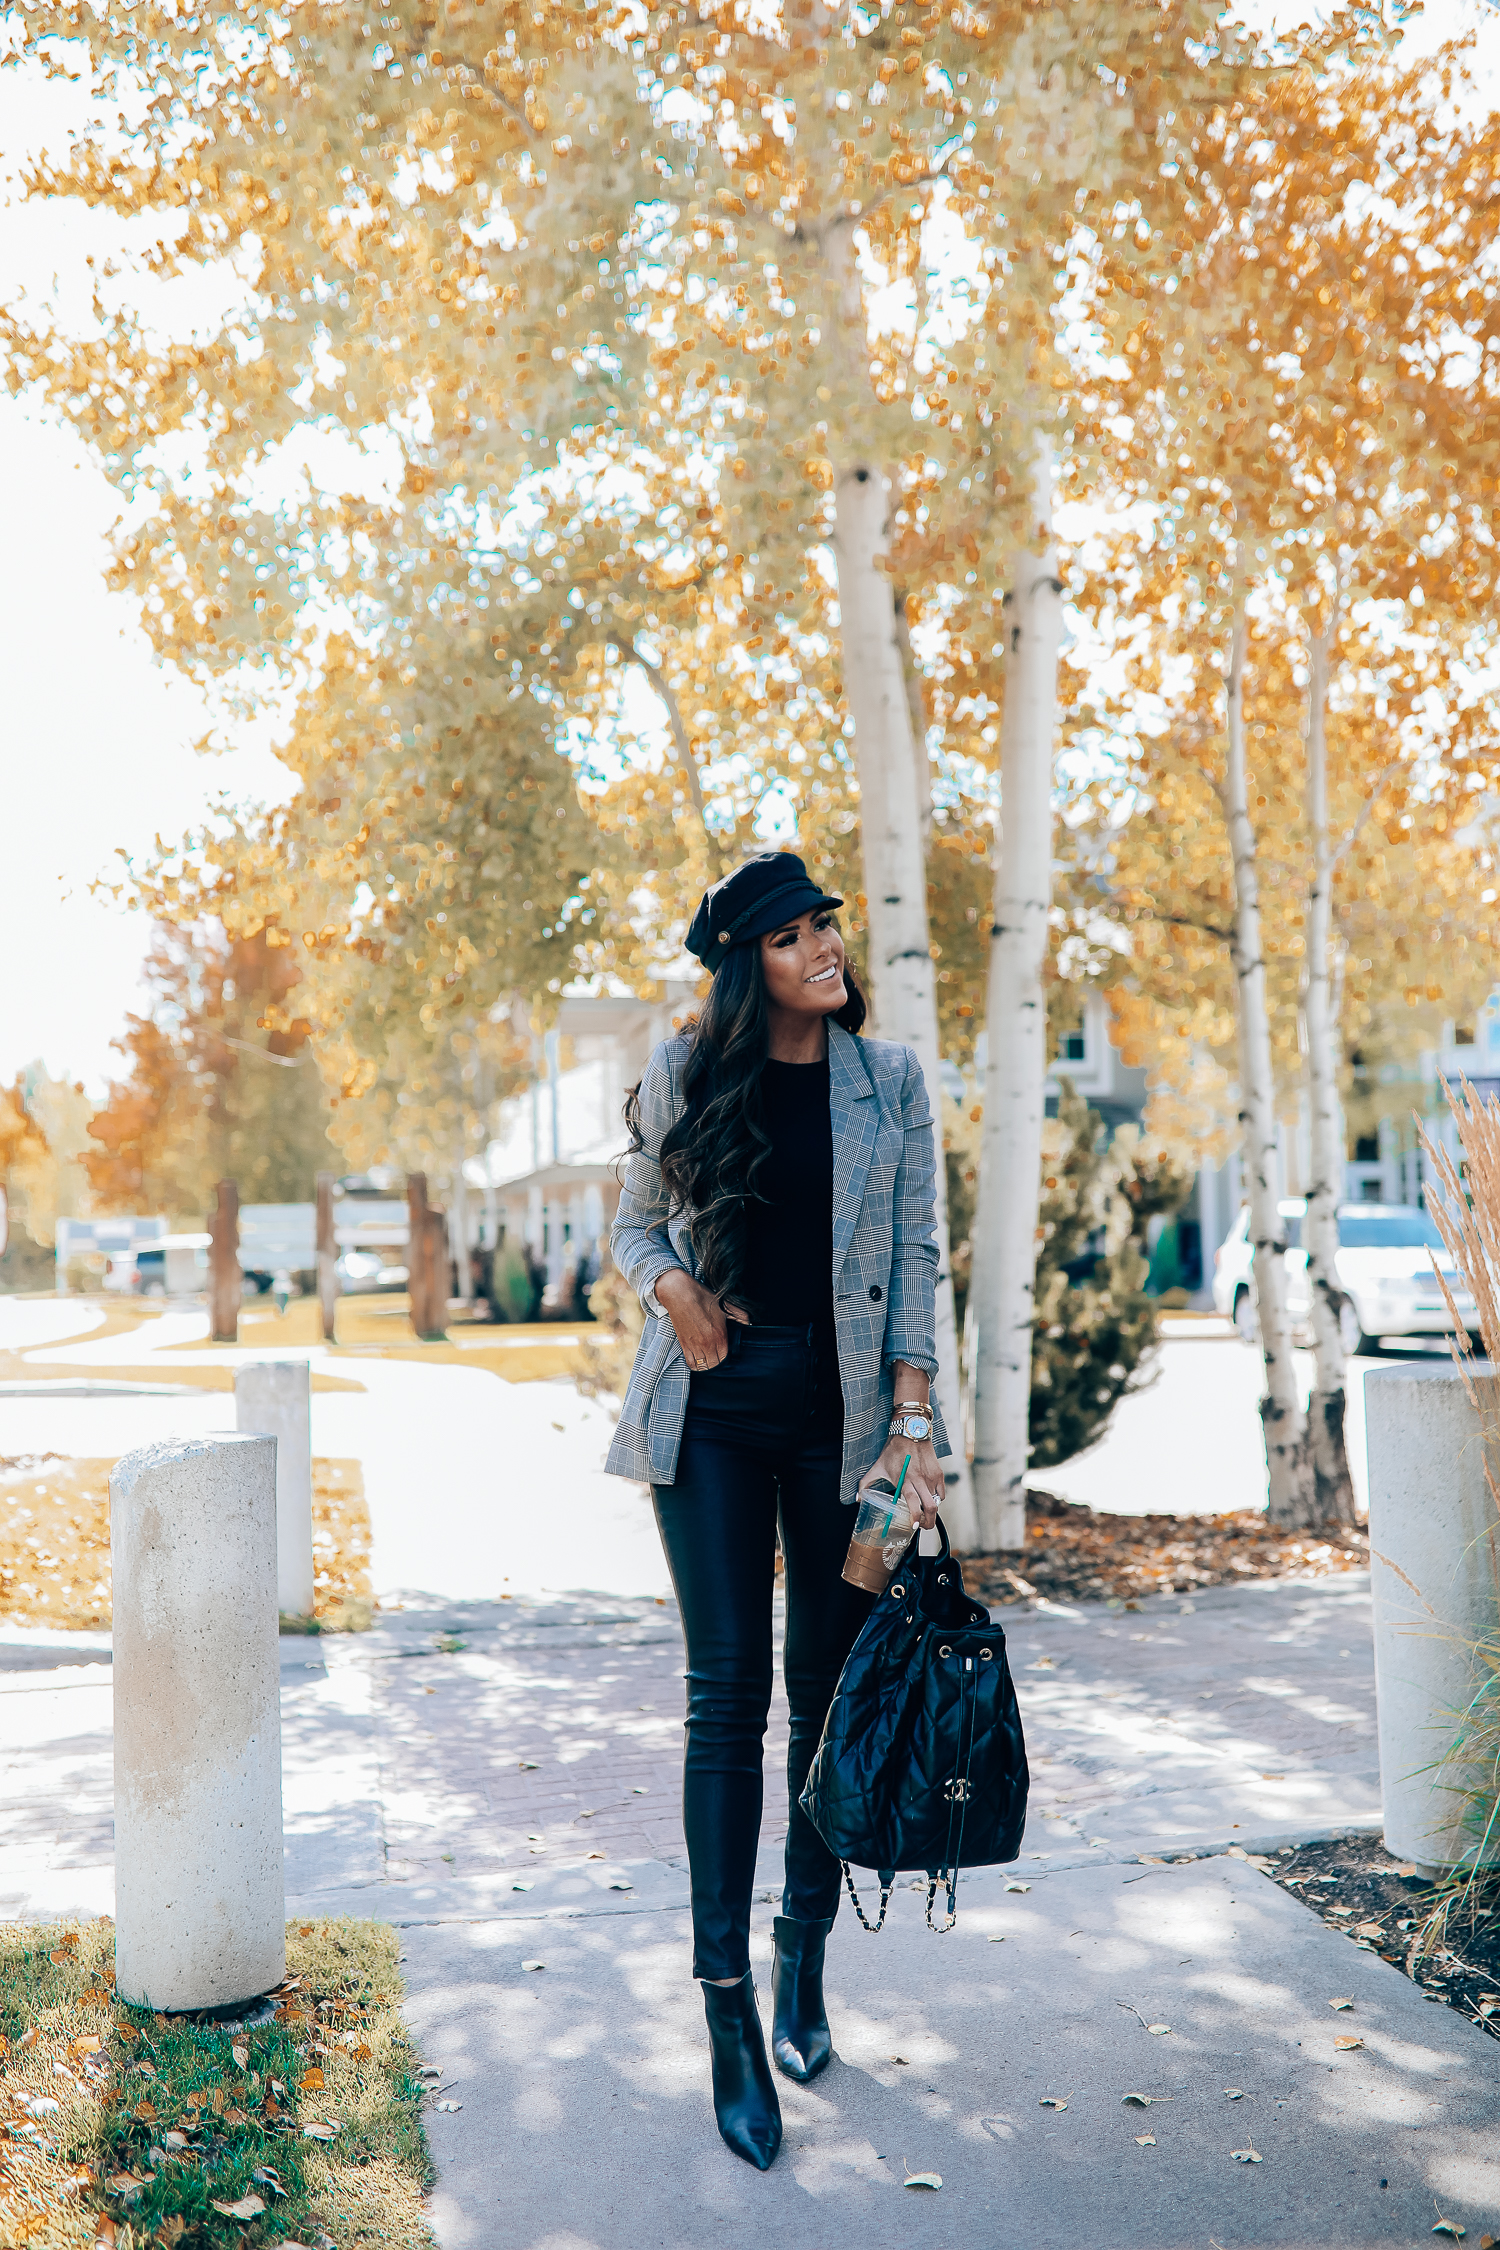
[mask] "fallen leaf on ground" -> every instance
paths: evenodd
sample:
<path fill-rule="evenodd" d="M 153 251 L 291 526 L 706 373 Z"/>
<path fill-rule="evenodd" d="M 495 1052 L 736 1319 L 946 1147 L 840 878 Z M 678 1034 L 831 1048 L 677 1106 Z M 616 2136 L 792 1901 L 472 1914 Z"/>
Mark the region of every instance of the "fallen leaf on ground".
<path fill-rule="evenodd" d="M 298 2082 L 300 2089 L 304 2091 L 312 2091 L 323 2090 L 325 2086 L 325 2077 L 321 2067 L 314 2065 L 303 2072 Z"/>
<path fill-rule="evenodd" d="M 1014 1880 L 1008 1880 L 1005 1886 L 1006 1892 L 1017 1893 L 1028 1893 L 1031 1886 L 1029 1882 Z"/>
<path fill-rule="evenodd" d="M 1236 2100 L 1244 2098 L 1242 2089 L 1234 2088 L 1224 2089 L 1225 2097 L 1232 2100 Z"/>
<path fill-rule="evenodd" d="M 988 1938 L 988 1942 L 994 1943 L 1005 1942 L 1004 1934 L 999 1934 L 991 1933 Z"/>
<path fill-rule="evenodd" d="M 168 2149 L 185 2149 L 188 2145 L 187 2135 L 175 2130 L 166 2132 L 163 2137 L 163 2145 Z"/>
<path fill-rule="evenodd" d="M 609 1886 L 613 1891 L 628 1892 L 634 1888 L 632 1881 L 624 1879 L 612 1880 Z"/>
<path fill-rule="evenodd" d="M 586 1859 L 592 1861 L 603 1861 L 607 1856 L 601 1851 L 592 1851 L 586 1854 Z"/>
<path fill-rule="evenodd" d="M 1136 2146 L 1152 2146 L 1157 2145 L 1156 2138 L 1153 2134 L 1135 2136 Z"/>
<path fill-rule="evenodd" d="M 1384 1925 L 1377 1921 L 1366 1921 L 1354 1925 L 1356 1934 L 1377 1939 L 1384 1934 Z"/>
<path fill-rule="evenodd" d="M 1434 2234 L 1461 2240 L 1466 2234 L 1466 2228 L 1458 2222 L 1441 2218 L 1430 2231 Z"/>
<path fill-rule="evenodd" d="M 1071 2097 L 1049 2097 L 1041 2097 L 1038 2105 L 1057 2111 L 1066 2110 Z"/>
<path fill-rule="evenodd" d="M 1172 2027 L 1164 2022 L 1146 2025 L 1147 2031 L 1154 2035 L 1165 2035 L 1170 2033 Z"/>
<path fill-rule="evenodd" d="M 941 2175 L 935 2172 L 907 2173 L 903 2183 L 905 2187 L 932 2190 L 939 2190 L 943 2185 Z"/>
<path fill-rule="evenodd" d="M 1232 2160 L 1244 2163 L 1260 2163 L 1263 2159 L 1253 2148 L 1231 2151 Z"/>
<path fill-rule="evenodd" d="M 212 2207 L 224 2215 L 244 2222 L 258 2217 L 267 2207 L 259 2195 L 247 2194 L 234 2203 L 212 2200 Z"/>
<path fill-rule="evenodd" d="M 513 1892 L 526 1892 L 535 1886 L 531 1879 L 515 1880 L 511 1886 Z"/>
<path fill-rule="evenodd" d="M 276 2170 L 270 2166 L 257 2167 L 251 2176 L 257 2183 L 270 2186 L 274 2194 L 283 2195 L 287 2192 L 282 2183 Z"/>
<path fill-rule="evenodd" d="M 417 2074 L 420 2078 L 436 2080 L 441 2079 L 442 2071 L 438 2066 L 428 2065 L 419 2067 Z"/>
<path fill-rule="evenodd" d="M 530 1960 L 524 1960 L 521 1964 L 523 1971 L 535 1972 L 545 1969 L 545 1963 L 537 1958 Z"/>
<path fill-rule="evenodd" d="M 1337 2011 L 1351 2010 L 1354 2005 L 1352 1998 L 1346 1997 L 1337 1997 L 1330 1999 L 1328 2004 L 1333 2009 Z"/>
<path fill-rule="evenodd" d="M 75 2057 L 97 2054 L 101 2048 L 101 2039 L 96 2035 L 89 2034 L 78 2038 L 70 2043 L 68 2052 Z"/>
<path fill-rule="evenodd" d="M 1264 1781 L 1277 1782 L 1285 1780 L 1285 1774 L 1281 1772 L 1267 1772 L 1261 1774 L 1260 1778 Z"/>
<path fill-rule="evenodd" d="M 243 2040 L 237 2040 L 232 2043 L 231 2052 L 234 2061 L 242 2069 L 248 2068 L 249 2050 L 248 2043 Z"/>
<path fill-rule="evenodd" d="M 338 2130 L 337 2125 L 328 2123 L 305 2123 L 302 2128 L 303 2137 L 324 2141 L 330 2141 L 335 2138 Z"/>
<path fill-rule="evenodd" d="M 1122 2106 L 1149 2107 L 1153 2102 L 1170 2101 L 1176 2097 L 1168 2096 L 1153 2096 L 1137 2091 L 1131 2091 L 1122 2096 Z"/>
<path fill-rule="evenodd" d="M 33 2026 L 22 2034 L 17 2044 L 21 2049 L 26 2050 L 32 2049 L 37 2045 L 39 2037 L 39 2031 Z"/>
<path fill-rule="evenodd" d="M 903 2057 L 898 2054 L 893 2054 L 888 2058 L 892 2064 L 903 2066 L 907 2066 L 907 2058 Z"/>
<path fill-rule="evenodd" d="M 110 2193 L 126 2195 L 139 2190 L 147 2183 L 144 2179 L 130 2172 L 121 2172 L 109 2177 L 106 2184 Z"/>
<path fill-rule="evenodd" d="M 439 2111 L 447 2113 L 455 2113 L 461 2110 L 463 2106 L 462 2102 L 449 2099 L 441 2099 L 435 2105 Z"/>
<path fill-rule="evenodd" d="M 1335 2051 L 1349 2051 L 1362 2048 L 1364 2044 L 1362 2037 L 1355 2035 L 1336 2036 L 1334 2043 Z"/>
<path fill-rule="evenodd" d="M 518 1770 L 525 1771 L 532 1771 L 541 1770 L 537 1762 L 523 1760 L 518 1762 Z"/>

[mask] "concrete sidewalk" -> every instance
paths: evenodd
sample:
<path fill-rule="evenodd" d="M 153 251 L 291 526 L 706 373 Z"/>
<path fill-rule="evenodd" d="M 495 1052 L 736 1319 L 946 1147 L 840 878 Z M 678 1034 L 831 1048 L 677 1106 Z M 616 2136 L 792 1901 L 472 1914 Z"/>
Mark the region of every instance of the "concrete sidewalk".
<path fill-rule="evenodd" d="M 786 2087 L 787 2150 L 765 2179 L 729 2158 L 712 2128 L 699 1997 L 690 1980 L 680 1789 L 682 1646 L 670 1603 L 594 1597 L 460 1604 L 414 1595 L 363 1637 L 282 1642 L 289 1911 L 377 1915 L 403 1927 L 412 2024 L 463 2109 L 431 2116 L 443 2250 L 700 2250 L 708 2241 L 839 2250 L 910 2243 L 1187 2244 L 1415 2243 L 1442 2217 L 1500 2233 L 1500 2050 L 1228 1852 L 1379 1824 L 1367 1583 L 1356 1577 L 1227 1588 L 1123 1611 L 1085 1605 L 1002 1612 L 1034 1762 L 1032 1816 L 1018 1867 L 964 1879 L 957 1931 L 932 1937 L 903 1891 L 879 1940 L 841 1915 L 828 1970 L 839 2060 L 810 2090 Z M 108 1912 L 112 1900 L 108 1639 L 0 1629 L 0 1913 Z M 764 1994 L 785 1816 L 783 1706 L 773 1712 L 755 1947 Z M 900 2188 L 903 2164 L 944 2175 L 938 2193 Z M 1172 2099 L 1125 2108 L 1131 2091 Z"/>
<path fill-rule="evenodd" d="M 624 1881 L 659 1904 L 687 1901 L 680 1812 L 682 1648 L 675 1610 L 667 1601 L 590 1598 L 460 1604 L 410 1594 L 368 1634 L 281 1642 L 288 1897 L 302 1910 L 379 1912 L 397 1920 L 570 1909 Z M 1023 1866 L 1055 1870 L 1172 1850 L 1255 1847 L 1379 1824 L 1367 1579 L 1354 1575 L 1315 1582 L 1266 1582 L 1149 1602 L 1138 1612 L 1075 1604 L 999 1612 L 1021 1698 L 1034 1779 Z M 109 1637 L 0 1627 L 0 1798 L 9 1810 L 0 1845 L 0 1914 L 111 1909 Z M 785 1706 L 777 1692 L 768 1744 L 761 1882 L 776 1886 L 785 1820 Z"/>
<path fill-rule="evenodd" d="M 1488 2037 L 1341 1938 L 1244 1862 L 1218 1857 L 1154 1871 L 1117 1865 L 1044 1877 L 1017 1896 L 994 1874 L 970 1882 L 957 1930 L 939 1939 L 922 1927 L 920 1900 L 900 1895 L 878 1940 L 841 1915 L 830 1945 L 827 1983 L 837 2058 L 809 2089 L 780 2082 L 786 2145 L 771 2173 L 760 2177 L 722 2149 L 711 2116 L 700 1999 L 686 1979 L 687 1917 L 679 1912 L 411 1928 L 404 1937 L 411 2023 L 460 2110 L 428 2121 L 438 2176 L 433 2219 L 446 2250 L 765 2250 L 942 2250 L 1027 2244 L 1062 2249 L 1418 2244 L 1442 2215 L 1478 2234 L 1500 2209 L 1498 2054 Z M 770 1908 L 753 1945 L 757 1983 L 769 2014 Z M 939 2192 L 903 2188 L 906 2170 L 939 2173 Z"/>

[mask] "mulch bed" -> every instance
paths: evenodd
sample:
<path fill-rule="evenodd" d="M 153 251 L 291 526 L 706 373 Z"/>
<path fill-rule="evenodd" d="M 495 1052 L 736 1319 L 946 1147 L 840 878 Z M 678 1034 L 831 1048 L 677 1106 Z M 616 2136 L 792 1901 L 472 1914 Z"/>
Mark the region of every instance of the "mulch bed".
<path fill-rule="evenodd" d="M 1355 1946 L 1374 1952 L 1407 1975 L 1430 1997 L 1460 2010 L 1496 2038 L 1500 2034 L 1500 1878 L 1488 1877 L 1471 1886 L 1436 1886 L 1418 1876 L 1410 1864 L 1395 1861 L 1377 1838 L 1354 1837 L 1296 1847 L 1252 1861 L 1332 1927 L 1346 1932 Z"/>
<path fill-rule="evenodd" d="M 966 1555 L 963 1563 L 966 1586 L 991 1605 L 1015 1604 L 1033 1598 L 1133 1602 L 1148 1596 L 1258 1579 L 1331 1575 L 1368 1566 L 1368 1540 L 1362 1530 L 1345 1526 L 1294 1533 L 1269 1524 L 1263 1514 L 1247 1512 L 1200 1516 L 1115 1514 L 1068 1501 L 1042 1490 L 1028 1493 L 1025 1552 Z"/>

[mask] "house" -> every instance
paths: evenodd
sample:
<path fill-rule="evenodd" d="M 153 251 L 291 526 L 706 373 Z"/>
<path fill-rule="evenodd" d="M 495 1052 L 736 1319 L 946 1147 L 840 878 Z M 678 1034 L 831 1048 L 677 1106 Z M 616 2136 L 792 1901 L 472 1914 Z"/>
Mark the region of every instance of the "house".
<path fill-rule="evenodd" d="M 623 992 L 565 995 L 554 1027 L 538 1043 L 538 1073 L 526 1091 L 499 1104 L 496 1133 L 483 1155 L 466 1165 L 466 1176 L 494 1213 L 495 1235 L 484 1247 L 523 1246 L 545 1275 L 544 1303 L 563 1304 L 598 1274 L 620 1193 L 619 1161 L 629 1144 L 622 1114 L 627 1091 L 639 1081 L 651 1051 L 696 1005 L 696 984 L 685 979 L 664 981 L 650 1001 Z"/>

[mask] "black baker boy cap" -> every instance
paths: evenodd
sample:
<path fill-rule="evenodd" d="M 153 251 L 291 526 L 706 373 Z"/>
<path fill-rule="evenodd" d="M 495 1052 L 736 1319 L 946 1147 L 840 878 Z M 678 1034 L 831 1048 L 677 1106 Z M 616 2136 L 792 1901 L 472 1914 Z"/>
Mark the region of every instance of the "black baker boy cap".
<path fill-rule="evenodd" d="M 842 899 L 822 892 L 809 876 L 801 858 L 788 852 L 767 852 L 750 859 L 709 889 L 701 900 L 686 937 L 686 948 L 713 973 L 731 949 L 816 909 L 832 910 L 843 904 Z"/>

